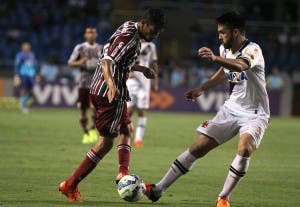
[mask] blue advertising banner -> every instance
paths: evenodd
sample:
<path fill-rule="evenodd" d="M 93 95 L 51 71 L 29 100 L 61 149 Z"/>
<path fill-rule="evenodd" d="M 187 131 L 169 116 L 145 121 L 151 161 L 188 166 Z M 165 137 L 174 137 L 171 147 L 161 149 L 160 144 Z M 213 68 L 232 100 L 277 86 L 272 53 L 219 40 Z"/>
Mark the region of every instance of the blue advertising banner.
<path fill-rule="evenodd" d="M 211 113 L 216 112 L 219 108 L 224 102 L 228 96 L 225 90 L 219 89 L 213 89 L 208 91 L 202 95 L 194 102 L 185 101 L 184 94 L 189 88 L 181 87 L 161 87 L 158 92 L 151 92 L 151 99 L 150 106 L 151 110 L 156 110 L 176 112 L 188 112 Z M 35 98 L 34 102 L 34 106 L 43 107 L 76 107 L 76 103 L 78 95 L 78 87 L 76 84 L 46 83 L 35 84 L 34 90 Z M 280 91 L 270 91 L 269 93 L 271 112 L 274 116 L 279 114 L 281 93 Z M 15 90 L 15 94 L 18 94 L 18 90 Z"/>

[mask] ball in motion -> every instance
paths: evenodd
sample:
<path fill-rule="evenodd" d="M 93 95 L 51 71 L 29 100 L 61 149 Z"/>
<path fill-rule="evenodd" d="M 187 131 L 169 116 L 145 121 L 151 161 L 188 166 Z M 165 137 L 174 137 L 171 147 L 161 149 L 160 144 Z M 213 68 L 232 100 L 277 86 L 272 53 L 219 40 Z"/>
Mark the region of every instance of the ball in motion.
<path fill-rule="evenodd" d="M 132 174 L 128 175 L 126 175 L 122 177 L 118 184 L 118 192 L 121 198 L 129 202 L 135 202 L 141 199 L 143 196 L 145 192 L 145 185 L 143 181 L 140 176 Z"/>

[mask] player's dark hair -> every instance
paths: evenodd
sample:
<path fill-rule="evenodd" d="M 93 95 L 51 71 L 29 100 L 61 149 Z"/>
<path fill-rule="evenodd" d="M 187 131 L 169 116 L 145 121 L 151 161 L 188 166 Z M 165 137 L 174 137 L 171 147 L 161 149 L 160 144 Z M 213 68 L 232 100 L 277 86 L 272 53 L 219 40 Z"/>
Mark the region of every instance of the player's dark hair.
<path fill-rule="evenodd" d="M 160 31 L 164 29 L 165 25 L 165 16 L 162 10 L 161 9 L 157 9 L 151 8 L 152 9 L 148 9 L 146 13 L 144 15 L 142 19 L 143 19 L 149 22 L 155 26 L 158 31 Z"/>
<path fill-rule="evenodd" d="M 230 29 L 236 29 L 236 28 L 240 30 L 240 32 L 244 34 L 245 32 L 245 20 L 243 16 L 236 12 L 232 11 L 223 14 L 217 18 L 216 17 L 216 22 L 219 24 L 223 25 L 229 28 Z"/>

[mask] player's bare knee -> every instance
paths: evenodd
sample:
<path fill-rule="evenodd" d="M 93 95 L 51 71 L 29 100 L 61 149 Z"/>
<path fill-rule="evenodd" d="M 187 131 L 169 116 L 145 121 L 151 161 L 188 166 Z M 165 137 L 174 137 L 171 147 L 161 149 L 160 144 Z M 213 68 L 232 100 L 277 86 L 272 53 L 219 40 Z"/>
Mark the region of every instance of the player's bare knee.
<path fill-rule="evenodd" d="M 138 109 L 138 116 L 142 118 L 145 117 L 146 113 L 147 112 L 143 109 Z"/>
<path fill-rule="evenodd" d="M 190 149 L 190 153 L 197 158 L 200 158 L 204 156 L 211 150 L 218 146 L 218 144 L 215 140 L 208 137 L 204 135 L 200 135 L 199 139 L 193 144 L 192 145 L 189 149 Z"/>
<path fill-rule="evenodd" d="M 132 133 L 133 133 L 135 128 L 134 127 L 133 123 L 129 123 L 131 124 L 128 124 L 128 128 L 131 134 Z"/>
<path fill-rule="evenodd" d="M 238 146 L 238 152 L 237 152 L 240 156 L 245 157 L 250 157 L 253 152 L 254 152 L 255 148 L 252 143 L 240 143 Z"/>
<path fill-rule="evenodd" d="M 127 136 L 131 135 L 129 134 L 134 130 L 131 130 L 130 125 L 131 124 L 126 125 L 128 124 L 123 124 L 122 126 L 121 124 L 120 130 L 120 134 Z"/>

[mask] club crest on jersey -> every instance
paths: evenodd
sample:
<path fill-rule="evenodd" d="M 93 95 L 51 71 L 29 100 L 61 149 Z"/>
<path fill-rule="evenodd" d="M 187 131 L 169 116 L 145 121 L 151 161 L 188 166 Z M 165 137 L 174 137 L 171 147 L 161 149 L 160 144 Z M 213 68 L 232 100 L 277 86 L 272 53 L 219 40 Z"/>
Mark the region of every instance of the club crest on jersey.
<path fill-rule="evenodd" d="M 246 73 L 243 71 L 241 72 L 231 72 L 227 73 L 228 79 L 231 82 L 236 82 L 234 83 L 241 81 L 248 80 Z"/>
<path fill-rule="evenodd" d="M 261 137 L 262 133 L 263 132 L 261 127 L 258 127 L 255 131 L 255 137 L 258 139 Z"/>
<path fill-rule="evenodd" d="M 208 121 L 204 121 L 201 125 L 202 126 L 200 127 L 207 128 L 209 123 Z"/>

